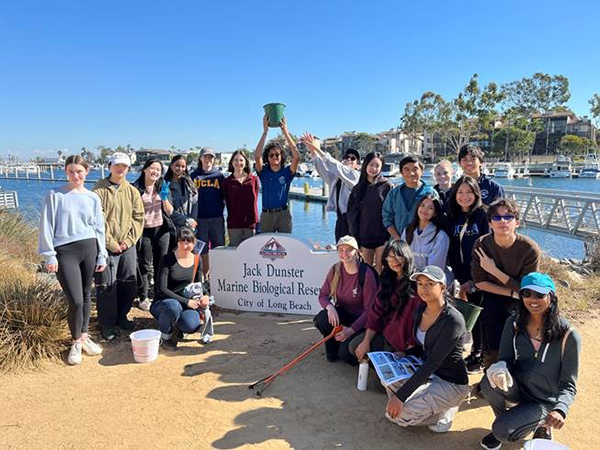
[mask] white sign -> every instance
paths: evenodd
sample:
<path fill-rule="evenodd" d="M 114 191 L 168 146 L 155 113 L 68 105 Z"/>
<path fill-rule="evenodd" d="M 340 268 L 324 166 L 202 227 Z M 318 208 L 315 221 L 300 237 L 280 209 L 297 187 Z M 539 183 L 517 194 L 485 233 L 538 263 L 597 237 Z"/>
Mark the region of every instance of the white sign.
<path fill-rule="evenodd" d="M 287 234 L 266 233 L 257 235 L 241 243 L 237 248 L 221 247 L 210 251 L 211 279 L 211 292 L 218 306 L 226 308 L 247 311 L 272 312 L 294 314 L 316 315 L 321 309 L 318 299 L 320 289 L 330 268 L 338 260 L 336 251 L 312 251 L 307 245 Z"/>

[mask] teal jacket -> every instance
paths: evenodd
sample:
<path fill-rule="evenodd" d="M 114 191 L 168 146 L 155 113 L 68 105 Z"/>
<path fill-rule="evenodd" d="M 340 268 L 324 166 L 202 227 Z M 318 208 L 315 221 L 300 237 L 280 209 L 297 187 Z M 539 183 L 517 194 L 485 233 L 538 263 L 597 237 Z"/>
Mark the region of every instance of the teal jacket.
<path fill-rule="evenodd" d="M 407 189 L 404 184 L 397 186 L 389 192 L 383 204 L 382 212 L 383 224 L 385 228 L 392 226 L 396 228 L 397 233 L 401 235 L 405 227 L 412 222 L 415 215 L 416 209 L 419 202 L 422 198 L 428 194 L 433 194 L 436 198 L 440 198 L 438 194 L 432 187 L 421 181 L 421 185 L 416 191 L 415 197 L 410 205 L 406 204 L 402 195 L 402 190 Z"/>
<path fill-rule="evenodd" d="M 581 338 L 577 330 L 572 329 L 566 339 L 563 353 L 563 339 L 542 343 L 540 349 L 536 352 L 527 333 L 516 333 L 515 324 L 516 316 L 512 316 L 506 321 L 501 340 L 499 352 L 499 360 L 506 362 L 509 371 L 523 393 L 532 401 L 550 404 L 552 410 L 559 411 L 565 418 L 575 396 L 581 346 Z M 566 326 L 570 328 L 568 323 L 565 319 L 561 319 Z"/>

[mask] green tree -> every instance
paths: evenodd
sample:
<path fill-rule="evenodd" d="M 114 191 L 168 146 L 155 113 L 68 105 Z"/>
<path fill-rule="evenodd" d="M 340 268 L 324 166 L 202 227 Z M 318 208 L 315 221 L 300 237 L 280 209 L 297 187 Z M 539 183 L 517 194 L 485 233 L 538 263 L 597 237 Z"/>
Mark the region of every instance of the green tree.
<path fill-rule="evenodd" d="M 97 159 L 100 164 L 105 164 L 108 162 L 108 158 L 111 154 L 115 152 L 112 148 L 101 145 L 96 147 L 99 153 L 99 155 Z"/>
<path fill-rule="evenodd" d="M 596 147 L 600 141 L 600 133 L 598 133 L 598 127 L 600 127 L 600 94 L 595 93 L 589 101 L 590 107 L 590 112 L 593 118 L 594 118 L 594 122 L 596 127 L 596 142 L 593 143 Z"/>
<path fill-rule="evenodd" d="M 536 73 L 530 78 L 525 77 L 518 81 L 515 81 L 502 85 L 501 89 L 508 101 L 509 107 L 516 109 L 519 114 L 524 117 L 529 117 L 533 114 L 547 112 L 554 110 L 565 105 L 570 100 L 569 82 L 568 78 L 562 75 L 556 75 L 552 76 L 544 73 Z"/>
<path fill-rule="evenodd" d="M 354 136 L 353 141 L 353 145 L 356 146 L 358 151 L 365 155 L 373 151 L 374 151 L 376 140 L 374 136 L 368 133 L 364 132 L 359 132 Z"/>
<path fill-rule="evenodd" d="M 585 155 L 591 144 L 590 140 L 581 137 L 576 135 L 566 135 L 561 138 L 559 145 L 559 149 L 571 157 L 581 155 Z"/>
<path fill-rule="evenodd" d="M 444 125 L 449 114 L 449 107 L 442 96 L 431 91 L 427 91 L 422 95 L 420 99 L 406 104 L 404 112 L 400 120 L 399 130 L 403 133 L 408 136 L 411 142 L 415 142 L 419 141 L 424 143 L 426 133 L 432 136 L 436 133 L 440 133 L 444 131 Z"/>
<path fill-rule="evenodd" d="M 80 154 L 84 159 L 90 163 L 95 163 L 96 161 L 96 156 L 93 151 L 87 149 L 86 147 L 82 147 L 80 153 Z"/>
<path fill-rule="evenodd" d="M 509 125 L 504 127 L 495 133 L 493 141 L 493 150 L 496 155 L 504 155 L 504 159 L 508 161 L 513 160 L 516 158 L 522 158 L 523 155 L 529 153 L 535 140 L 535 133 L 531 131 L 526 130 L 521 127 L 513 125 Z"/>
<path fill-rule="evenodd" d="M 199 152 L 193 151 L 191 151 L 187 154 L 186 159 L 188 166 L 189 166 L 194 163 L 197 163 L 199 159 Z"/>

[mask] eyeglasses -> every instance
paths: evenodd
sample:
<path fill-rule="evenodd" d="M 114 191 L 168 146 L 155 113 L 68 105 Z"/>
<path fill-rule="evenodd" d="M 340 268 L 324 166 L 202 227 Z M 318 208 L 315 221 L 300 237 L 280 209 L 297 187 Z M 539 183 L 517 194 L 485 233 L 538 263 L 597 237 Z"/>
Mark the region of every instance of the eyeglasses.
<path fill-rule="evenodd" d="M 406 261 L 407 260 L 403 257 L 402 256 L 391 253 L 389 253 L 386 258 L 386 259 L 391 261 L 395 260 L 400 263 L 405 263 Z"/>
<path fill-rule="evenodd" d="M 493 221 L 497 221 L 496 222 L 503 220 L 507 222 L 509 222 L 515 219 L 515 216 L 513 215 L 495 215 L 491 217 L 492 222 Z"/>
<path fill-rule="evenodd" d="M 521 291 L 521 296 L 524 298 L 529 298 L 533 296 L 538 299 L 542 299 L 548 294 L 543 294 L 538 292 L 527 289 Z"/>
<path fill-rule="evenodd" d="M 279 153 L 271 153 L 267 156 L 270 158 L 272 158 L 281 157 L 281 153 L 277 152 Z"/>
<path fill-rule="evenodd" d="M 346 155 L 344 158 L 344 160 L 356 161 L 358 159 L 353 155 Z"/>

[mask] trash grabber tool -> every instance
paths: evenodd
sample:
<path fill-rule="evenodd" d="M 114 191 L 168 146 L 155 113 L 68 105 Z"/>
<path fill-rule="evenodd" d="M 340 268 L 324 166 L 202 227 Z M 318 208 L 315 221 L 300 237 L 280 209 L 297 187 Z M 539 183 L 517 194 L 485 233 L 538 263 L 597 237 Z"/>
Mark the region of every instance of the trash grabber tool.
<path fill-rule="evenodd" d="M 339 324 L 330 334 L 314 344 L 309 348 L 272 374 L 250 385 L 249 388 L 256 390 L 256 394 L 260 396 L 261 394 L 276 377 L 284 373 L 309 355 L 313 351 L 335 336 L 338 333 L 344 329 Z"/>

